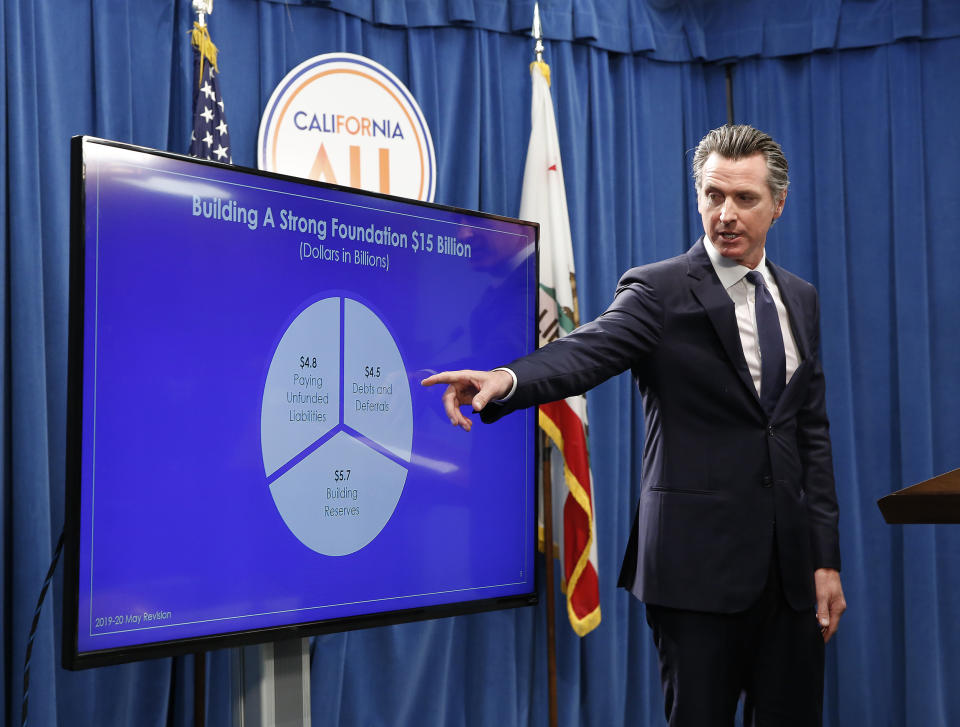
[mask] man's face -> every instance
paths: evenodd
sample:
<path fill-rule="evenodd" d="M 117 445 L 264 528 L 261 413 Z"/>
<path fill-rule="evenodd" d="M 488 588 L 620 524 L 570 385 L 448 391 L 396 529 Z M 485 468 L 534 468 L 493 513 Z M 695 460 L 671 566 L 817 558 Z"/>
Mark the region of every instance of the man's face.
<path fill-rule="evenodd" d="M 701 184 L 698 194 L 698 210 L 701 215 L 705 234 L 724 258 L 732 259 L 749 268 L 755 268 L 762 258 L 767 231 L 782 212 L 785 198 L 775 201 L 767 183 L 767 166 L 762 152 L 735 161 L 713 153 L 707 159 L 702 169 Z"/>

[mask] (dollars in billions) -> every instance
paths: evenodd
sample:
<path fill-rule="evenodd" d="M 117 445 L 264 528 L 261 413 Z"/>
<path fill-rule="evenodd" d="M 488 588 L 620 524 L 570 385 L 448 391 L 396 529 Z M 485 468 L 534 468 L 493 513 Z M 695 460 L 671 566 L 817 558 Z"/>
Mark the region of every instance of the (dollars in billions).
<path fill-rule="evenodd" d="M 265 473 L 277 510 L 294 536 L 310 549 L 326 555 L 347 555 L 367 545 L 379 534 L 394 512 L 406 481 L 412 449 L 412 404 L 409 382 L 399 349 L 385 324 L 365 305 L 348 297 L 330 297 L 311 304 L 292 321 L 278 343 L 267 374 L 261 410 L 261 442 Z"/>

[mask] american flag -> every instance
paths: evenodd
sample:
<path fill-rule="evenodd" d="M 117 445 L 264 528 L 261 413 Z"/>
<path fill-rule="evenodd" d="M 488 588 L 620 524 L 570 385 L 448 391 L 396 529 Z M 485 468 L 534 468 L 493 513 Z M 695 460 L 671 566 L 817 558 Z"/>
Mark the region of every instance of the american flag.
<path fill-rule="evenodd" d="M 193 105 L 193 126 L 189 154 L 196 157 L 231 163 L 230 142 L 223 101 L 219 86 L 216 57 L 218 52 L 211 40 L 207 26 L 195 23 L 192 35 L 194 70 Z"/>

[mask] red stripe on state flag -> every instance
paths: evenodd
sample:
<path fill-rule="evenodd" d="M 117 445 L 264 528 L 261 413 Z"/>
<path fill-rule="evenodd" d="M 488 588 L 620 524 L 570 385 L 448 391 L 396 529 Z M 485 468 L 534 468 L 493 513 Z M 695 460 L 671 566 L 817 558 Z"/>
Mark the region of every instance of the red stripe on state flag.
<path fill-rule="evenodd" d="M 583 423 L 565 400 L 540 406 L 541 420 L 543 427 L 563 455 L 568 493 L 563 506 L 564 534 L 564 551 L 563 564 L 565 576 L 568 613 L 573 628 L 580 635 L 586 634 L 600 622 L 598 575 L 589 558 L 594 537 L 588 449 Z"/>
<path fill-rule="evenodd" d="M 590 472 L 587 445 L 582 423 L 580 419 L 565 401 L 562 400 L 539 406 L 540 411 L 552 421 L 559 430 L 562 437 L 562 442 L 553 442 L 562 449 L 566 466 L 571 472 L 586 495 L 588 502 L 591 497 L 590 486 Z"/>
<path fill-rule="evenodd" d="M 597 574 L 591 562 L 587 561 L 578 581 L 577 587 L 569 590 L 568 597 L 568 608 L 576 618 L 576 622 L 585 624 L 584 628 L 586 633 L 591 629 L 594 620 L 599 621 L 599 604 L 596 596 L 599 587 Z M 588 629 L 587 624 L 591 624 Z"/>

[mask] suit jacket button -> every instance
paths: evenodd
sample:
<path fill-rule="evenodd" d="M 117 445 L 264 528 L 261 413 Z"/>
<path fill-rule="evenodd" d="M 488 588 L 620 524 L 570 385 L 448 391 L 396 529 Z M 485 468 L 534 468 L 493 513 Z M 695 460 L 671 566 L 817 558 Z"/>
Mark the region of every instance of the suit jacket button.
<path fill-rule="evenodd" d="M 773 426 L 769 426 L 768 429 L 768 435 L 769 437 L 773 437 L 774 435 L 774 428 Z"/>
<path fill-rule="evenodd" d="M 772 487 L 773 481 L 771 475 L 765 475 L 762 479 L 762 484 L 761 482 L 762 487 L 767 488 Z"/>

